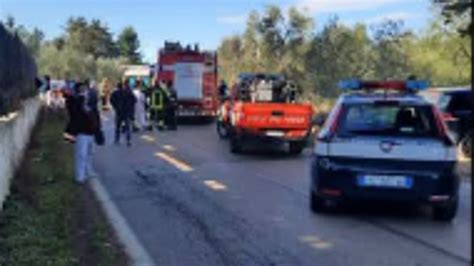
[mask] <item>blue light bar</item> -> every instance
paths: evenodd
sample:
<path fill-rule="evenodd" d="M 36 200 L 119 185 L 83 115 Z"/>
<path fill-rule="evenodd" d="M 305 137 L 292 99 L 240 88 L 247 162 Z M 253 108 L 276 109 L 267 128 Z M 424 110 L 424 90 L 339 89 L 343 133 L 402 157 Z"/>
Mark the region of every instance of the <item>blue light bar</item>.
<path fill-rule="evenodd" d="M 360 80 L 354 79 L 349 79 L 347 80 L 343 80 L 338 83 L 338 87 L 341 89 L 346 90 L 357 90 L 361 89 L 361 84 Z"/>
<path fill-rule="evenodd" d="M 395 80 L 377 81 L 373 80 L 371 81 L 367 80 L 350 79 L 346 80 L 343 80 L 338 83 L 338 87 L 344 90 L 351 90 L 356 91 L 354 90 L 369 89 L 386 89 L 397 90 L 404 91 L 402 90 L 411 91 L 417 91 L 427 89 L 429 85 L 427 81 L 421 80 Z"/>
<path fill-rule="evenodd" d="M 428 82 L 423 80 L 407 80 L 406 83 L 406 88 L 412 90 L 424 90 L 428 88 L 429 86 Z"/>

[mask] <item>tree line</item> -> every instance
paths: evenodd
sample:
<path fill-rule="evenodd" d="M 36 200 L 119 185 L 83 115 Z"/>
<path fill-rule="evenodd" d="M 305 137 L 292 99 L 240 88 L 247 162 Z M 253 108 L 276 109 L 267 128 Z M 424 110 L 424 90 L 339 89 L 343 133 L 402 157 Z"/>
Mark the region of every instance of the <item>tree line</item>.
<path fill-rule="evenodd" d="M 433 86 L 446 86 L 467 85 L 471 83 L 471 34 L 470 17 L 453 22 L 452 11 L 446 11 L 446 7 L 453 9 L 451 1 L 442 1 L 434 0 L 434 11 L 433 18 L 427 29 L 419 33 L 405 29 L 403 21 L 386 20 L 375 25 L 368 26 L 363 23 L 358 23 L 352 26 L 345 25 L 335 16 L 320 30 L 316 31 L 313 18 L 294 8 L 289 8 L 286 15 L 278 6 L 270 5 L 262 12 L 253 11 L 249 14 L 244 32 L 225 37 L 218 48 L 221 77 L 232 84 L 240 72 L 274 72 L 283 73 L 298 84 L 302 94 L 307 98 L 314 100 L 332 98 L 336 97 L 339 92 L 336 87 L 338 80 L 349 78 L 378 79 L 405 79 L 411 75 L 428 80 Z"/>
<path fill-rule="evenodd" d="M 119 66 L 125 64 L 137 64 L 142 62 L 142 57 L 139 52 L 140 44 L 138 35 L 132 26 L 125 27 L 115 39 L 108 26 L 98 19 L 93 19 L 89 21 L 83 17 L 72 17 L 67 20 L 64 27 L 64 31 L 60 36 L 48 40 L 40 29 L 36 28 L 29 30 L 23 26 L 16 23 L 13 17 L 8 17 L 4 23 L 7 30 L 16 35 L 21 39 L 36 60 L 38 67 L 38 72 L 42 75 L 49 75 L 53 79 L 95 79 L 100 80 L 106 76 L 113 81 L 117 81 L 121 78 L 121 74 Z"/>

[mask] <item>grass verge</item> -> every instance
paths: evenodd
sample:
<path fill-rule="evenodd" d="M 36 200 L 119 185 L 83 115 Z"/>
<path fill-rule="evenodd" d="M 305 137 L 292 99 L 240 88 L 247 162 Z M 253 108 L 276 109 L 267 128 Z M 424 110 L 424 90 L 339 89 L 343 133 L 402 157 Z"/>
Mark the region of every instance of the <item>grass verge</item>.
<path fill-rule="evenodd" d="M 12 192 L 0 213 L 0 265 L 128 265 L 127 259 L 111 230 L 105 217 L 101 211 L 99 203 L 95 199 L 93 192 L 86 186 L 76 185 L 73 181 L 73 146 L 64 142 L 62 136 L 66 118 L 64 114 L 47 113 L 43 112 L 34 130 L 22 164 L 12 183 Z"/>

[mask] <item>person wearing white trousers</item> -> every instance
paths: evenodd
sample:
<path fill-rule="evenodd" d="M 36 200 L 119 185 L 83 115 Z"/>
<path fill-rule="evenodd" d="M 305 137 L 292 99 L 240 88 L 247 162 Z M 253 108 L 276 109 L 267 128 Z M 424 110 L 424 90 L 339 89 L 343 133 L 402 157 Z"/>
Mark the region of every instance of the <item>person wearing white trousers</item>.
<path fill-rule="evenodd" d="M 145 96 L 141 88 L 142 87 L 136 87 L 133 91 L 133 93 L 136 99 L 135 112 L 135 122 L 137 127 L 142 130 L 146 127 L 146 120 L 145 101 L 146 101 Z"/>

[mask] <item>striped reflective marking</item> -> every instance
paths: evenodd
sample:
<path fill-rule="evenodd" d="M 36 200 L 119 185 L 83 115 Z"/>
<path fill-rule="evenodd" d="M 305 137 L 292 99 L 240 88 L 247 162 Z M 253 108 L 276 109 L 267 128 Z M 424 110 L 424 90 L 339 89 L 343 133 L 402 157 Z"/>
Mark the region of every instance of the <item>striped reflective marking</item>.
<path fill-rule="evenodd" d="M 192 172 L 194 169 L 188 164 L 167 154 L 162 152 L 159 152 L 155 154 L 155 156 L 165 161 L 174 166 L 178 169 L 184 172 Z"/>

